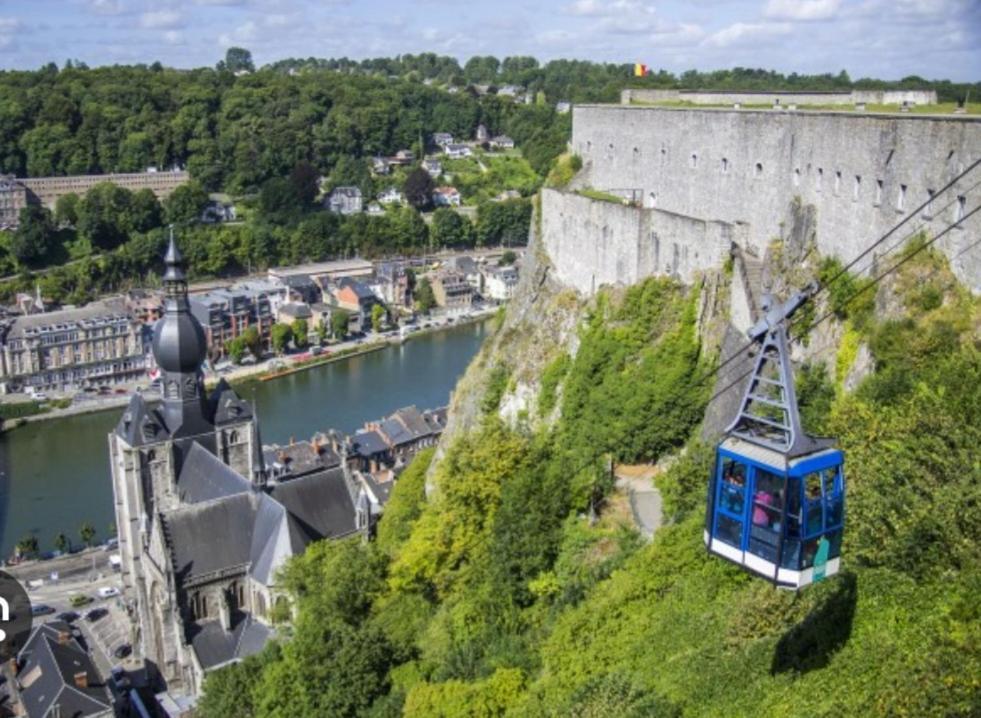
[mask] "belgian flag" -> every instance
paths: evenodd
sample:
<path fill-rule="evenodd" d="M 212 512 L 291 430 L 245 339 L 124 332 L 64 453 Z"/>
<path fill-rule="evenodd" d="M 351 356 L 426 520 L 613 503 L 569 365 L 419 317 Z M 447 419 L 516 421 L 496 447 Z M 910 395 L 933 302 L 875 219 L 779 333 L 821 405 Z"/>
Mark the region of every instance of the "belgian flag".
<path fill-rule="evenodd" d="M 637 62 L 634 66 L 634 76 L 639 77 L 643 77 L 648 73 L 648 69 L 646 65 Z"/>

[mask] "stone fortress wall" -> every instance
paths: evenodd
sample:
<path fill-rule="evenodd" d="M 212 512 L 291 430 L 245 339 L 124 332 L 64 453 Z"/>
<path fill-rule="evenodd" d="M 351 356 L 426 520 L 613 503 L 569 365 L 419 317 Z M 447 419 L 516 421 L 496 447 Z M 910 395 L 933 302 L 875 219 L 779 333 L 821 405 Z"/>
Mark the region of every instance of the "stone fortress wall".
<path fill-rule="evenodd" d="M 583 170 L 574 182 L 579 186 L 631 195 L 638 207 L 591 199 L 569 191 L 545 190 L 542 196 L 542 237 L 560 279 L 588 294 L 603 284 L 631 283 L 650 273 L 674 274 L 687 282 L 697 270 L 720 266 L 731 242 L 761 256 L 769 241 L 789 234 L 797 201 L 816 208 L 816 234 L 819 252 L 850 261 L 981 155 L 981 120 L 963 116 L 932 116 L 658 108 L 638 106 L 582 105 L 574 107 L 572 150 L 583 159 Z M 981 202 L 980 166 L 904 227 L 905 231 L 921 225 L 930 233 L 938 232 Z M 981 238 L 981 216 L 975 215 L 935 244 L 950 258 L 956 275 L 976 291 L 981 291 L 981 246 L 971 246 Z M 882 253 L 906 235 L 903 230 L 881 247 Z"/>
<path fill-rule="evenodd" d="M 656 89 L 623 89 L 621 93 L 621 104 L 664 102 L 688 102 L 698 105 L 729 105 L 737 103 L 747 105 L 792 105 L 852 105 L 860 103 L 896 105 L 935 105 L 939 101 L 935 90 L 861 90 L 820 92 L 808 91 L 777 91 L 771 92 Z"/>

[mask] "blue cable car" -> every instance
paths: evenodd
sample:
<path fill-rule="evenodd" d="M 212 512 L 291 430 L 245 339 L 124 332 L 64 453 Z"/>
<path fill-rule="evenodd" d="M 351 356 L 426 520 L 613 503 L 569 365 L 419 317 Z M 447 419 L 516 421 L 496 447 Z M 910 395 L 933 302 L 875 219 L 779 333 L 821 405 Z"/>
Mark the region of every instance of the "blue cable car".
<path fill-rule="evenodd" d="M 773 582 L 777 586 L 795 590 L 838 572 L 844 519 L 844 454 L 833 446 L 833 440 L 807 436 L 801 428 L 786 337 L 786 321 L 817 289 L 813 284 L 776 308 L 769 294 L 763 300 L 764 317 L 749 331 L 750 338 L 761 345 L 737 415 L 717 449 L 715 469 L 710 481 L 704 538 L 707 550 Z"/>

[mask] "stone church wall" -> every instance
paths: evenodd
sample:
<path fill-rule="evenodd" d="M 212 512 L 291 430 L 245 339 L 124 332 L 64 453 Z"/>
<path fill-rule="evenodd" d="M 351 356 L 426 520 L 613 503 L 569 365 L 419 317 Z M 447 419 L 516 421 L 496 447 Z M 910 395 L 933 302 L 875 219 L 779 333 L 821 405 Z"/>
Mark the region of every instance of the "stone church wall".
<path fill-rule="evenodd" d="M 689 218 L 689 222 L 650 215 L 652 224 L 669 223 L 680 237 L 696 236 L 695 218 L 740 227 L 738 243 L 761 254 L 770 240 L 788 232 L 795 202 L 815 206 L 818 249 L 849 262 L 917 206 L 981 156 L 981 119 L 964 116 L 886 115 L 845 113 L 706 110 L 614 105 L 577 105 L 573 111 L 572 150 L 583 158 L 584 168 L 577 184 L 600 190 L 629 190 L 646 205 Z M 591 203 L 567 196 L 560 202 L 554 192 L 543 195 L 543 229 L 552 259 L 592 266 L 607 281 L 636 281 L 644 212 L 610 203 Z M 980 166 L 880 248 L 884 251 L 916 228 L 936 233 L 976 205 L 981 195 L 974 186 L 981 180 Z M 938 241 L 936 246 L 950 258 L 956 274 L 976 291 L 981 290 L 981 247 L 973 245 L 981 234 L 981 217 L 976 215 Z M 560 220 L 571 246 L 560 248 L 552 231 Z M 559 275 L 574 276 L 580 268 L 558 267 Z M 549 216 L 554 209 L 567 210 L 565 219 Z M 578 238 L 589 227 L 601 230 L 587 238 Z M 608 237 L 602 235 L 602 226 L 609 226 Z M 613 241 L 615 246 L 591 247 Z"/>

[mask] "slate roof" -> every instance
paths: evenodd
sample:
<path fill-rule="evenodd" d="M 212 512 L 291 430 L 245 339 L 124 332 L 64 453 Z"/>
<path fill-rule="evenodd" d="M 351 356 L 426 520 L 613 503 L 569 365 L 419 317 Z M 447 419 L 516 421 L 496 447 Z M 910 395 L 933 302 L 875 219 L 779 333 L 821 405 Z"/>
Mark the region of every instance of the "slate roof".
<path fill-rule="evenodd" d="M 250 559 L 250 549 L 257 505 L 256 497 L 250 493 L 241 493 L 220 499 L 180 508 L 162 515 L 163 527 L 171 553 L 175 572 L 179 581 L 185 582 L 211 572 L 247 564 Z"/>
<path fill-rule="evenodd" d="M 149 443 L 161 441 L 169 436 L 163 420 L 156 411 L 156 407 L 148 404 L 142 394 L 134 392 L 116 427 L 115 433 L 129 445 L 134 447 Z"/>
<path fill-rule="evenodd" d="M 382 436 L 376 431 L 368 431 L 362 430 L 355 433 L 350 441 L 352 449 L 356 455 L 367 458 L 377 454 L 387 452 L 389 448 Z"/>
<path fill-rule="evenodd" d="M 314 471 L 340 466 L 341 459 L 330 447 L 322 444 L 316 445 L 309 441 L 303 441 L 283 446 L 274 444 L 263 448 L 263 455 L 266 466 L 277 469 L 288 475 L 301 476 Z"/>
<path fill-rule="evenodd" d="M 249 492 L 251 487 L 249 482 L 236 471 L 224 463 L 199 443 L 194 441 L 185 457 L 178 480 L 178 487 L 182 501 L 193 504 L 211 501 L 221 498 Z"/>
<path fill-rule="evenodd" d="M 221 425 L 229 423 L 240 422 L 250 419 L 253 415 L 253 410 L 251 404 L 240 397 L 231 387 L 223 377 L 212 391 L 209 400 L 210 411 L 215 425 Z"/>
<path fill-rule="evenodd" d="M 103 714 L 112 710 L 111 698 L 94 664 L 89 656 L 72 637 L 63 643 L 59 642 L 59 633 L 70 633 L 70 626 L 61 622 L 53 622 L 36 626 L 18 656 L 18 662 L 23 666 L 18 676 L 22 684 L 21 699 L 28 718 L 41 718 L 48 715 L 54 705 L 60 706 L 61 716 L 77 718 Z M 74 676 L 82 672 L 86 673 L 87 687 L 81 688 L 75 685 Z"/>
<path fill-rule="evenodd" d="M 373 299 L 375 294 L 364 284 L 356 280 L 349 277 L 343 277 L 338 280 L 338 288 L 350 288 L 359 299 Z"/>
<path fill-rule="evenodd" d="M 200 663 L 205 670 L 216 667 L 234 660 L 239 660 L 260 651 L 272 633 L 270 628 L 246 615 L 240 618 L 230 631 L 225 631 L 218 619 L 193 623 L 188 627 L 187 635 Z"/>
<path fill-rule="evenodd" d="M 250 573 L 257 580 L 267 586 L 271 583 L 276 571 L 292 556 L 301 552 L 313 537 L 302 529 L 300 524 L 286 509 L 281 503 L 266 495 L 262 495 L 260 499 L 254 525 L 250 549 L 251 568 Z"/>
<path fill-rule="evenodd" d="M 272 488 L 271 496 L 282 505 L 297 521 L 302 529 L 316 539 L 341 537 L 357 530 L 354 501 L 342 468 L 335 468 L 324 472 L 283 482 Z"/>

